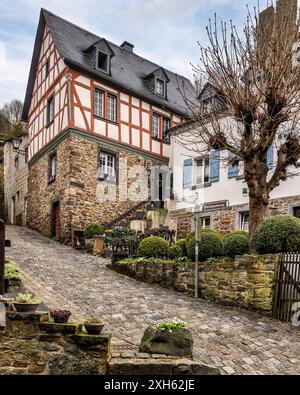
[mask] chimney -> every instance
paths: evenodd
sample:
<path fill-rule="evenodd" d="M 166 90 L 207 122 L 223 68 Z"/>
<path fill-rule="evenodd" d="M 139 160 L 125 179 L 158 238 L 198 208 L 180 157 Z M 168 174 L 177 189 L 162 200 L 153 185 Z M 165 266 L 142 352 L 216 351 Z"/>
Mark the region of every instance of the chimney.
<path fill-rule="evenodd" d="M 127 41 L 125 41 L 121 44 L 121 48 L 126 50 L 130 52 L 133 52 L 134 45 Z"/>

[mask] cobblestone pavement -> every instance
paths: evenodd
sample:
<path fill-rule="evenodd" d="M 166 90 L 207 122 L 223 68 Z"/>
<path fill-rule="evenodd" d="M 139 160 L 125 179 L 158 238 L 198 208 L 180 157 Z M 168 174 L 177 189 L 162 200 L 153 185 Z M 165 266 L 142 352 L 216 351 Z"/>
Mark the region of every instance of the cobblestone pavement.
<path fill-rule="evenodd" d="M 72 310 L 74 319 L 82 319 L 89 314 L 102 316 L 105 321 L 107 330 L 113 332 L 113 350 L 116 357 L 122 351 L 125 357 L 138 351 L 138 344 L 145 329 L 149 324 L 164 320 L 180 319 L 188 323 L 194 335 L 194 359 L 221 369 L 222 374 L 300 374 L 300 331 L 291 330 L 289 325 L 252 312 L 210 304 L 158 286 L 142 283 L 116 273 L 106 268 L 107 260 L 89 255 L 59 244 L 27 229 L 7 226 L 7 236 L 12 242 L 12 247 L 7 249 L 7 258 L 17 263 L 23 273 L 25 285 L 33 292 L 38 293 L 50 308 L 66 308 Z"/>

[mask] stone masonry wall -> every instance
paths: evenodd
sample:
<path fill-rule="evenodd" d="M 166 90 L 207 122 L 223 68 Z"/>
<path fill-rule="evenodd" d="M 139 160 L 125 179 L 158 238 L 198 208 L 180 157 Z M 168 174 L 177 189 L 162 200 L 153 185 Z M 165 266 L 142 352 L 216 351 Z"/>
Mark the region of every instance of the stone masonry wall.
<path fill-rule="evenodd" d="M 272 308 L 274 286 L 278 261 L 277 255 L 261 255 L 259 256 L 247 255 L 238 257 L 234 260 L 224 259 L 217 263 L 203 263 L 199 265 L 199 294 L 203 297 L 214 299 L 216 301 L 224 304 L 240 306 L 247 308 L 261 311 L 267 314 L 271 314 Z M 135 278 L 138 280 L 150 283 L 156 283 L 168 288 L 172 288 L 176 290 L 190 295 L 194 295 L 194 272 L 195 268 L 194 263 L 171 263 L 167 261 L 160 263 L 138 262 L 133 263 L 117 262 L 112 267 L 117 271 Z"/>
<path fill-rule="evenodd" d="M 44 156 L 30 166 L 29 173 L 28 226 L 46 236 L 51 236 L 51 205 L 54 199 L 60 199 L 60 237 L 62 241 L 70 242 L 72 230 L 84 230 L 86 225 L 92 223 L 104 224 L 109 222 L 140 202 L 149 199 L 148 171 L 151 167 L 151 161 L 147 161 L 140 156 L 123 152 L 114 152 L 117 156 L 117 165 L 119 169 L 118 180 L 116 184 L 101 181 L 97 179 L 97 172 L 99 165 L 99 144 L 72 136 L 63 141 L 57 148 L 57 173 L 55 182 L 48 185 L 48 155 Z"/>
<path fill-rule="evenodd" d="M 13 151 L 12 142 L 9 141 L 4 144 L 4 192 L 5 214 L 5 219 L 8 224 L 15 224 L 25 226 L 26 224 L 26 213 L 28 190 L 28 166 L 25 154 L 18 154 Z M 25 151 L 29 139 L 24 135 L 21 142 L 20 149 L 21 151 Z M 14 219 L 13 216 L 13 198 L 15 202 L 14 207 L 15 205 Z M 18 156 L 18 165 L 17 167 L 15 161 Z"/>
<path fill-rule="evenodd" d="M 239 218 L 239 212 L 248 210 L 248 205 L 238 205 L 234 206 L 230 206 L 226 208 L 214 211 L 203 213 L 203 217 L 211 217 L 211 227 L 222 234 L 226 234 L 238 230 Z M 286 197 L 270 200 L 267 216 L 278 215 L 292 215 L 292 208 L 294 204 L 300 205 L 300 195 L 296 196 Z M 193 216 L 190 210 L 180 210 L 172 212 L 172 218 L 177 221 L 177 239 L 180 238 L 185 237 L 188 232 L 193 228 Z"/>
<path fill-rule="evenodd" d="M 82 325 L 78 324 L 53 324 L 49 322 L 49 313 L 25 313 L 7 312 L 7 325 L 5 329 L 0 330 L 0 375 L 103 375 L 107 373 L 108 361 L 110 357 L 110 335 L 89 336 L 81 332 Z"/>

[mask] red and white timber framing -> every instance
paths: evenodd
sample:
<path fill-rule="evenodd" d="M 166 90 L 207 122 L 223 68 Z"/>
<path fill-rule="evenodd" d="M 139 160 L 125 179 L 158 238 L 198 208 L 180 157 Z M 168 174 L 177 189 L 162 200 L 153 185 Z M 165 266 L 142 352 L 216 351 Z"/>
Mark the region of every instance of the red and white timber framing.
<path fill-rule="evenodd" d="M 36 72 L 36 77 L 28 119 L 29 133 L 29 160 L 33 157 L 55 137 L 70 127 L 79 129 L 101 137 L 113 142 L 118 143 L 166 158 L 170 158 L 170 145 L 152 138 L 152 114 L 155 113 L 162 116 L 160 128 L 162 134 L 162 117 L 170 118 L 171 127 L 183 121 L 180 117 L 170 112 L 161 109 L 133 96 L 128 95 L 86 75 L 73 70 L 66 66 L 56 50 L 49 30 L 46 25 L 39 60 Z M 114 95 L 118 98 L 117 119 L 116 123 L 105 120 L 94 116 L 94 93 L 96 86 L 103 91 Z M 47 102 L 53 95 L 54 101 L 54 121 L 47 126 Z M 45 76 L 46 64 L 49 60 L 49 75 Z"/>

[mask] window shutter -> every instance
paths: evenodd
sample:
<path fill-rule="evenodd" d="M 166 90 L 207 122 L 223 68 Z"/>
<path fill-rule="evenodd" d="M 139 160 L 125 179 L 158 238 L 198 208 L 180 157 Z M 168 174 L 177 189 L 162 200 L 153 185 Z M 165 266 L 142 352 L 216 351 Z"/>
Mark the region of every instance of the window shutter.
<path fill-rule="evenodd" d="M 192 159 L 188 159 L 184 160 L 183 178 L 183 187 L 186 188 L 191 187 L 192 183 L 192 163 L 193 165 Z"/>
<path fill-rule="evenodd" d="M 273 166 L 273 146 L 270 146 L 267 154 L 267 164 L 270 170 Z"/>
<path fill-rule="evenodd" d="M 218 150 L 212 150 L 210 156 L 210 182 L 218 182 L 220 177 L 220 151 Z"/>
<path fill-rule="evenodd" d="M 238 176 L 239 171 L 239 167 L 230 163 L 229 162 L 228 169 L 228 178 L 234 178 Z M 233 153 L 229 151 L 229 159 L 233 158 L 234 156 L 234 154 Z"/>

